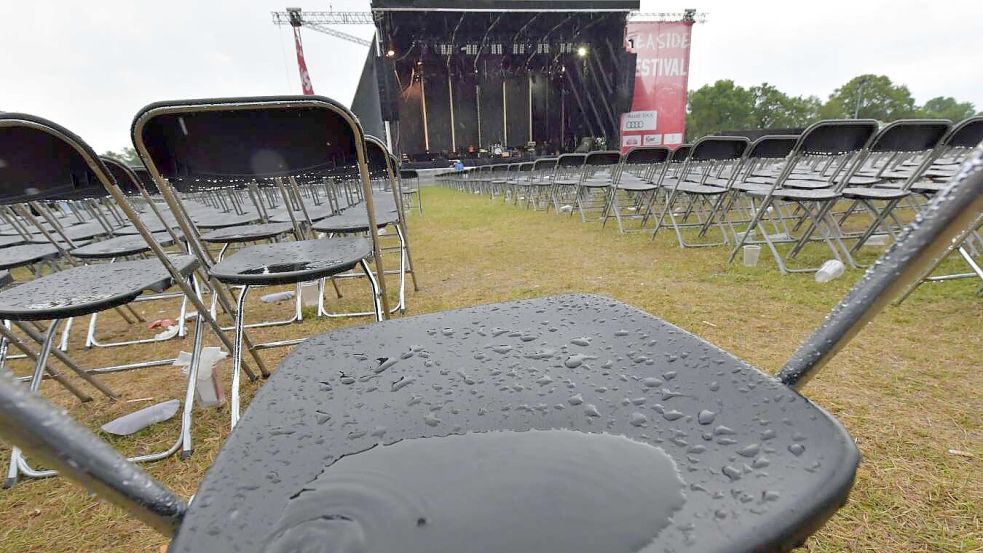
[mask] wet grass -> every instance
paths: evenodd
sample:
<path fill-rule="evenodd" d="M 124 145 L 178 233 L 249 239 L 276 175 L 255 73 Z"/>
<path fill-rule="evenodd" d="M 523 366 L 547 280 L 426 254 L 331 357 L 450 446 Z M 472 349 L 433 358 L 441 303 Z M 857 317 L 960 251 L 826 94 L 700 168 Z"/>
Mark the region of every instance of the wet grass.
<path fill-rule="evenodd" d="M 757 268 L 727 264 L 724 248 L 680 250 L 667 232 L 653 243 L 647 235 L 618 235 L 614 229 L 582 224 L 576 219 L 523 211 L 475 196 L 439 189 L 425 189 L 426 216 L 411 219 L 411 239 L 422 291 L 408 294 L 412 314 L 507 300 L 573 292 L 602 293 L 645 310 L 696 333 L 770 373 L 777 369 L 862 273 L 856 269 L 826 285 L 817 285 L 810 275 L 780 276 L 765 251 Z M 974 283 L 962 281 L 926 285 L 900 307 L 889 308 L 853 341 L 803 392 L 842 421 L 858 442 L 863 459 L 849 504 L 805 544 L 808 551 L 983 551 L 981 460 L 983 456 L 981 352 L 983 348 L 983 301 L 974 295 Z M 23 483 L 0 493 L 0 552 L 157 551 L 165 539 L 61 478 Z M 180 395 L 181 377 L 177 368 L 164 367 L 104 377 L 104 381 L 124 395 L 119 403 L 100 398 L 82 406 L 51 381 L 44 382 L 42 393 L 94 428 L 121 414 Z M 187 462 L 175 457 L 146 466 L 151 473 L 185 497 L 192 495 L 227 434 L 226 409 L 195 413 L 195 453 Z M 80 319 L 73 330 L 71 354 L 87 367 L 173 355 L 179 349 L 190 349 L 190 338 L 131 348 L 84 351 L 84 321 Z M 130 438 L 111 440 L 122 450 L 133 455 L 169 446 L 177 432 L 177 421 L 168 421 Z M 360 321 L 320 320 L 252 331 L 257 340 L 289 338 L 326 331 L 344 325 L 365 323 Z M 368 303 L 364 283 L 349 281 L 341 285 L 346 298 L 330 302 L 332 307 L 364 309 Z M 141 327 L 126 327 L 113 314 L 105 316 L 105 339 L 152 335 Z M 173 301 L 138 305 L 148 320 L 175 313 Z M 288 315 L 289 304 L 253 304 L 250 312 L 257 317 Z M 273 368 L 286 350 L 270 350 L 262 354 Z M 18 375 L 30 372 L 25 362 L 12 364 Z M 822 262 L 822 253 L 817 248 L 805 260 Z M 247 396 L 263 383 L 246 383 Z M 7 467 L 7 451 L 0 452 L 0 466 Z M 972 457 L 949 454 L 949 450 L 968 452 Z M 872 249 L 863 256 L 871 261 L 878 252 Z"/>

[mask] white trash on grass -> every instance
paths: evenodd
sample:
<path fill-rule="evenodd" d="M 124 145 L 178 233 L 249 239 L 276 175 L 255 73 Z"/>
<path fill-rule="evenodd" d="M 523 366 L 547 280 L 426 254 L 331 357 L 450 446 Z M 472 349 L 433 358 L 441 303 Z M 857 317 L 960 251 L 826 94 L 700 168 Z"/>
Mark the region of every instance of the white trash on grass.
<path fill-rule="evenodd" d="M 201 352 L 196 383 L 195 399 L 199 407 L 206 408 L 213 408 L 222 405 L 225 401 L 224 390 L 221 385 L 218 369 L 214 366 L 220 361 L 228 357 L 228 353 L 217 347 L 204 347 Z M 188 374 L 190 369 L 191 354 L 181 351 L 172 365 L 182 367 L 183 374 Z"/>
<path fill-rule="evenodd" d="M 816 282 L 821 283 L 825 283 L 835 279 L 843 275 L 845 271 L 845 266 L 841 261 L 833 259 L 835 260 L 827 260 L 816 273 L 815 278 Z"/>
<path fill-rule="evenodd" d="M 260 297 L 260 300 L 265 303 L 276 303 L 289 300 L 295 296 L 295 292 L 291 290 L 287 290 L 289 291 L 276 292 L 264 295 Z"/>
<path fill-rule="evenodd" d="M 153 405 L 118 418 L 103 425 L 101 429 L 108 433 L 121 436 L 131 435 L 151 425 L 171 419 L 177 412 L 180 405 L 180 400 L 175 399 Z"/>

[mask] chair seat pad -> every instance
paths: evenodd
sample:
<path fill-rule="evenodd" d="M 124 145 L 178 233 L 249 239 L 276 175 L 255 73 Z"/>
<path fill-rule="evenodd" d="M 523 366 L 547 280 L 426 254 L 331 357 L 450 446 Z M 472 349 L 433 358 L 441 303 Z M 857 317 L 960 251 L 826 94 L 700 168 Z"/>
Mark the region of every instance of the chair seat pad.
<path fill-rule="evenodd" d="M 849 180 L 849 185 L 866 186 L 874 185 L 879 183 L 883 180 L 877 177 L 867 176 L 861 176 L 853 175 Z M 842 181 L 842 179 L 836 179 L 837 184 Z"/>
<path fill-rule="evenodd" d="M 654 190 L 658 188 L 657 185 L 639 180 L 627 182 L 622 182 L 617 185 L 617 189 L 632 192 L 645 192 Z"/>
<path fill-rule="evenodd" d="M 269 239 L 283 234 L 292 231 L 293 227 L 291 223 L 287 222 L 285 223 L 249 224 L 220 228 L 206 233 L 201 236 L 202 241 L 213 243 L 239 243 Z"/>
<path fill-rule="evenodd" d="M 792 179 L 788 179 L 783 183 L 783 187 L 807 190 L 811 190 L 829 188 L 830 186 L 828 182 L 824 180 L 812 180 Z"/>
<path fill-rule="evenodd" d="M 89 244 L 71 251 L 72 256 L 80 258 L 106 259 L 136 254 L 151 251 L 149 246 L 140 234 L 135 235 L 125 235 Z M 167 232 L 154 234 L 154 238 L 160 245 L 165 247 L 173 244 L 173 240 Z"/>
<path fill-rule="evenodd" d="M 676 191 L 690 194 L 701 195 L 717 195 L 725 193 L 727 189 L 721 187 L 704 185 L 690 182 L 683 182 L 676 187 Z"/>
<path fill-rule="evenodd" d="M 20 235 L 0 235 L 0 248 L 24 244 L 27 241 Z"/>
<path fill-rule="evenodd" d="M 767 192 L 771 189 L 773 181 L 770 183 L 754 182 L 746 181 L 744 182 L 736 182 L 732 184 L 732 190 L 742 191 L 746 192 L 753 191 L 763 191 Z"/>
<path fill-rule="evenodd" d="M 24 245 L 13 246 L 0 249 L 0 270 L 11 269 L 31 264 L 40 261 L 53 258 L 58 257 L 59 253 L 58 249 L 52 244 L 28 244 Z"/>
<path fill-rule="evenodd" d="M 847 187 L 840 192 L 843 196 L 850 199 L 862 199 L 885 200 L 899 199 L 908 196 L 909 192 L 900 189 L 880 188 L 858 187 Z"/>
<path fill-rule="evenodd" d="M 331 205 L 327 204 L 315 205 L 306 205 L 307 214 L 313 222 L 333 215 L 335 212 Z M 290 214 L 285 209 L 281 208 L 269 213 L 269 221 L 274 222 L 291 222 Z M 294 210 L 293 214 L 298 222 L 305 221 L 305 216 L 303 211 L 298 210 Z"/>
<path fill-rule="evenodd" d="M 15 320 L 42 320 L 59 319 L 93 313 L 128 303 L 146 290 L 161 292 L 173 284 L 170 274 L 157 258 L 141 260 L 98 264 L 75 267 L 38 278 L 0 293 L 0 318 Z M 186 276 L 197 267 L 197 260 L 192 256 L 170 254 L 169 258 L 182 275 Z"/>
<path fill-rule="evenodd" d="M 838 193 L 829 188 L 821 190 L 817 189 L 813 190 L 807 189 L 780 189 L 775 191 L 773 196 L 776 199 L 798 201 L 824 201 L 836 199 L 840 197 Z M 746 192 L 753 196 L 767 196 L 770 191 L 766 189 L 760 190 L 750 190 Z"/>
<path fill-rule="evenodd" d="M 142 221 L 148 230 L 152 233 L 167 233 L 167 227 L 155 216 L 149 215 L 151 216 L 141 216 Z M 130 224 L 114 232 L 117 235 L 139 235 L 139 231 L 135 227 Z M 180 228 L 176 221 L 172 221 L 168 223 L 173 231 L 180 232 Z"/>
<path fill-rule="evenodd" d="M 611 181 L 610 176 L 606 175 L 599 177 L 594 177 L 586 179 L 581 185 L 584 187 L 593 188 L 606 188 L 611 186 Z"/>
<path fill-rule="evenodd" d="M 365 232 L 369 230 L 368 215 L 363 205 L 358 205 L 350 208 L 341 213 L 317 222 L 312 227 L 314 231 L 329 233 L 344 233 Z M 376 228 L 382 228 L 390 224 L 397 223 L 399 219 L 398 213 L 387 211 L 376 214 Z"/>
<path fill-rule="evenodd" d="M 919 193 L 931 195 L 945 188 L 946 184 L 944 183 L 939 183 L 928 181 L 923 181 L 912 185 L 911 190 Z"/>
<path fill-rule="evenodd" d="M 105 228 L 97 222 L 92 222 L 64 228 L 64 235 L 74 242 L 90 239 L 99 236 L 107 235 Z M 51 242 L 42 234 L 33 234 L 29 242 L 33 244 L 47 244 Z M 51 229 L 49 233 L 51 237 L 61 243 L 65 242 L 61 234 Z"/>
<path fill-rule="evenodd" d="M 258 245 L 243 248 L 212 267 L 210 275 L 227 284 L 238 285 L 263 285 L 290 284 L 313 280 L 347 271 L 357 265 L 359 261 L 370 256 L 372 252 L 370 243 L 362 237 L 336 237 L 329 238 Z"/>
<path fill-rule="evenodd" d="M 340 532 L 355 551 L 623 552 L 784 551 L 800 543 L 845 502 L 859 459 L 854 441 L 834 418 L 775 379 L 684 330 L 607 297 L 576 295 L 495 304 L 338 330 L 310 338 L 290 352 L 254 398 L 207 473 L 169 550 L 176 552 L 293 551 L 293 546 Z M 641 450 L 646 460 L 628 469 L 609 445 L 633 455 Z M 591 543 L 569 543 L 569 531 Z"/>
<path fill-rule="evenodd" d="M 233 213 L 213 212 L 193 215 L 193 219 L 197 227 L 208 229 L 215 229 L 242 225 L 258 221 L 261 217 L 257 213 L 249 212 L 241 215 Z"/>

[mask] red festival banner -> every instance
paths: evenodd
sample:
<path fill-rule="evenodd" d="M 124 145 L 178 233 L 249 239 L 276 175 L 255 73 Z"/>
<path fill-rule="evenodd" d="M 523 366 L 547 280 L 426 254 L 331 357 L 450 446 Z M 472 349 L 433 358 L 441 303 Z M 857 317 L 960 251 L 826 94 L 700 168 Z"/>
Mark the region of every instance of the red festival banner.
<path fill-rule="evenodd" d="M 684 141 L 692 21 L 666 22 L 628 22 L 626 33 L 626 50 L 637 54 L 634 94 L 630 112 L 622 116 L 621 131 L 621 147 L 622 153 L 639 146 L 661 146 L 676 147 Z"/>
<path fill-rule="evenodd" d="M 303 94 L 306 95 L 314 95 L 314 91 L 304 56 L 300 33 L 300 26 L 293 26 L 294 33 L 297 59 Z"/>

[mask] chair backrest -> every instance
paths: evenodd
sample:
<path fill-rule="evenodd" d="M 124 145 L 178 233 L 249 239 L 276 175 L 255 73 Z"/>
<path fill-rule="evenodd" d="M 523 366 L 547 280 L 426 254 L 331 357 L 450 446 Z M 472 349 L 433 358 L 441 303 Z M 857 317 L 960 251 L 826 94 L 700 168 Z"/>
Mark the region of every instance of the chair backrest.
<path fill-rule="evenodd" d="M 364 137 L 360 127 L 349 123 L 346 108 L 327 98 L 310 96 L 306 103 L 301 96 L 270 97 L 160 102 L 147 106 L 136 115 L 132 129 L 134 143 L 148 170 L 155 180 L 162 177 L 181 192 L 278 177 L 319 174 L 349 177 L 358 176 L 358 151 L 364 156 Z"/>
<path fill-rule="evenodd" d="M 935 119 L 906 119 L 892 122 L 881 129 L 872 140 L 869 149 L 873 152 L 917 152 L 930 150 L 936 147 L 949 131 L 951 127 L 951 122 L 947 120 Z"/>
<path fill-rule="evenodd" d="M 370 175 L 372 179 L 388 180 L 390 170 L 395 176 L 396 168 L 393 164 L 392 157 L 384 143 L 381 139 L 370 135 L 365 135 L 366 155 L 366 160 Z"/>
<path fill-rule="evenodd" d="M 808 158 L 821 158 L 827 160 L 825 166 L 818 172 L 830 186 L 845 187 L 862 164 L 866 156 L 868 147 L 879 129 L 879 122 L 868 119 L 855 120 L 824 120 L 811 125 L 800 135 L 781 173 L 771 186 L 773 190 L 782 186 L 803 159 Z"/>
<path fill-rule="evenodd" d="M 101 160 L 112 175 L 120 189 L 128 196 L 136 196 L 140 195 L 140 187 L 142 184 L 134 170 L 125 164 L 115 159 L 107 157 L 100 157 Z"/>
<path fill-rule="evenodd" d="M 552 170 L 557 164 L 558 158 L 548 157 L 537 159 L 533 164 L 533 171 L 539 171 Z"/>
<path fill-rule="evenodd" d="M 400 223 L 404 223 L 404 214 L 401 179 L 397 176 L 400 172 L 395 157 L 389 151 L 384 141 L 377 137 L 366 135 L 365 142 L 368 166 L 373 179 L 377 179 L 385 183 L 392 196 L 393 204 L 396 208 Z"/>
<path fill-rule="evenodd" d="M 681 163 L 687 159 L 692 149 L 692 144 L 681 144 L 673 151 L 672 156 L 670 161 L 674 163 Z"/>
<path fill-rule="evenodd" d="M 808 155 L 839 155 L 857 152 L 865 148 L 879 128 L 878 122 L 874 120 L 864 119 L 856 120 L 828 120 L 817 122 L 806 129 L 800 136 L 795 148 L 797 152 Z"/>
<path fill-rule="evenodd" d="M 155 183 L 149 173 L 144 166 L 132 166 L 131 168 L 149 195 L 156 195 L 160 193 Z"/>
<path fill-rule="evenodd" d="M 35 116 L 17 113 L 0 113 L 0 204 L 15 204 L 24 202 L 82 198 L 107 195 L 99 176 L 112 180 L 111 176 L 94 151 L 72 132 L 54 123 Z"/>
<path fill-rule="evenodd" d="M 765 135 L 751 143 L 746 152 L 747 159 L 782 159 L 787 157 L 793 150 L 799 138 L 797 135 Z"/>
<path fill-rule="evenodd" d="M 419 178 L 419 174 L 416 170 L 408 169 L 400 169 L 399 175 L 401 179 L 415 179 Z"/>
<path fill-rule="evenodd" d="M 611 166 L 620 163 L 621 159 L 621 154 L 617 151 L 597 151 L 587 154 L 584 160 L 584 165 L 597 167 L 598 166 Z"/>
<path fill-rule="evenodd" d="M 983 116 L 974 116 L 961 121 L 953 127 L 949 135 L 943 140 L 946 146 L 957 148 L 973 148 L 983 142 Z"/>
<path fill-rule="evenodd" d="M 556 158 L 556 168 L 578 168 L 583 166 L 587 154 L 573 153 L 571 154 L 563 154 Z"/>
<path fill-rule="evenodd" d="M 198 241 L 198 232 L 173 189 L 196 190 L 266 179 L 277 181 L 299 176 L 308 177 L 317 175 L 360 180 L 369 229 L 377 271 L 383 275 L 372 190 L 366 138 L 356 117 L 343 105 L 322 96 L 276 96 L 169 101 L 151 104 L 137 112 L 132 127 L 132 138 L 137 151 L 188 238 L 189 249 L 208 268 L 214 263 L 213 255 Z M 377 161 L 386 164 L 387 155 L 381 150 Z M 291 219 L 298 228 L 292 209 L 288 209 Z M 171 186 L 178 181 L 184 186 Z"/>
<path fill-rule="evenodd" d="M 693 146 L 687 160 L 693 162 L 716 161 L 723 161 L 739 159 L 743 156 L 750 142 L 746 137 L 731 137 L 709 136 L 700 139 Z"/>
<path fill-rule="evenodd" d="M 645 165 L 665 162 L 671 156 L 671 150 L 663 146 L 654 146 L 650 147 L 640 147 L 634 148 L 628 152 L 623 157 L 623 163 L 630 165 Z"/>

